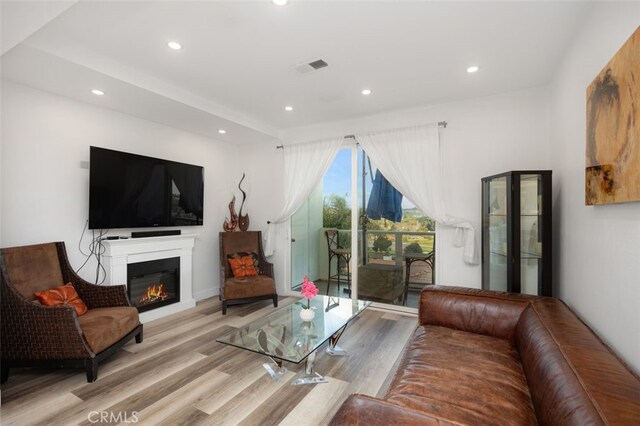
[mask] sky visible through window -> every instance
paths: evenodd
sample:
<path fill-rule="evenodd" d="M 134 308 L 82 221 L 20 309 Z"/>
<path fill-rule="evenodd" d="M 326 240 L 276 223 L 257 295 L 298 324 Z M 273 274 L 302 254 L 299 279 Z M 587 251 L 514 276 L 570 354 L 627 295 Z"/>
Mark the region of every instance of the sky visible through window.
<path fill-rule="evenodd" d="M 346 196 L 348 205 L 350 204 L 351 190 L 351 181 L 350 177 L 351 173 L 351 154 L 350 149 L 341 149 L 338 153 L 334 161 L 324 176 L 323 189 L 324 195 L 334 194 L 342 196 Z"/>
<path fill-rule="evenodd" d="M 348 205 L 351 205 L 351 149 L 347 148 L 339 151 L 334 161 L 324 176 L 323 185 L 323 192 L 325 197 L 331 194 L 335 194 L 346 198 Z M 366 168 L 367 172 L 367 183 L 366 188 L 368 200 L 372 185 L 371 176 L 369 176 L 369 168 L 367 164 Z M 408 209 L 415 208 L 415 205 L 404 196 L 402 204 L 403 209 Z M 361 173 L 362 158 L 359 158 L 359 172 Z M 361 189 L 361 178 L 358 178 L 358 188 Z M 374 164 L 372 164 L 373 173 L 375 174 L 376 168 Z M 359 149 L 359 155 L 362 156 L 362 151 Z"/>

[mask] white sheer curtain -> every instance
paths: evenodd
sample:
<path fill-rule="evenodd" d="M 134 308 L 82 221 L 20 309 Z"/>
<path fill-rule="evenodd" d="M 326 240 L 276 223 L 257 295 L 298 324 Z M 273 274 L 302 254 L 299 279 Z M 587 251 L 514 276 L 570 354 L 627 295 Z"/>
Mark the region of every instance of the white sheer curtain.
<path fill-rule="evenodd" d="M 438 125 L 432 125 L 390 130 L 365 134 L 357 134 L 356 139 L 389 182 L 420 209 L 426 215 L 434 219 L 439 224 L 456 228 L 456 246 L 462 246 L 464 262 L 475 264 L 480 263 L 476 245 L 475 230 L 472 224 L 467 220 L 449 215 L 445 208 L 443 196 L 442 168 Z"/>
<path fill-rule="evenodd" d="M 344 137 L 339 137 L 292 145 L 284 146 L 284 204 L 278 217 L 269 222 L 265 236 L 265 256 L 271 256 L 275 250 L 275 241 L 276 225 L 284 223 L 303 205 L 322 178 L 334 160 L 343 142 Z"/>

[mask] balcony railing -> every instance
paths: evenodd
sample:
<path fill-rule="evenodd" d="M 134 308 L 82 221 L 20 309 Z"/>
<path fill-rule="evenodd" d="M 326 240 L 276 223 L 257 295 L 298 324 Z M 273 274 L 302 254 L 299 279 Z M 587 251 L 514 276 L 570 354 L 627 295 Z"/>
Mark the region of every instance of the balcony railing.
<path fill-rule="evenodd" d="M 404 255 L 407 253 L 422 253 L 426 254 L 432 252 L 435 246 L 435 232 L 422 232 L 375 230 L 367 230 L 367 256 L 366 260 L 367 262 L 371 259 L 390 257 L 399 265 L 404 262 Z M 382 245 L 374 243 L 382 236 L 392 243 L 386 251 Z M 412 251 L 413 247 L 420 248 Z M 362 233 L 360 230 L 360 240 Z"/>
<path fill-rule="evenodd" d="M 427 254 L 435 252 L 435 242 L 436 236 L 435 232 L 405 231 L 379 230 L 366 230 L 367 246 L 364 262 L 362 256 L 362 231 L 359 229 L 359 265 L 372 263 L 383 264 L 394 264 L 403 268 L 403 276 L 406 281 L 406 268 L 405 255 L 422 253 Z M 423 285 L 436 283 L 432 267 L 435 263 L 428 264 L 416 264 L 411 267 L 411 275 L 408 283 Z M 345 229 L 339 229 L 340 241 L 343 247 L 348 248 L 351 244 L 351 230 Z M 354 271 L 353 264 L 351 270 Z"/>

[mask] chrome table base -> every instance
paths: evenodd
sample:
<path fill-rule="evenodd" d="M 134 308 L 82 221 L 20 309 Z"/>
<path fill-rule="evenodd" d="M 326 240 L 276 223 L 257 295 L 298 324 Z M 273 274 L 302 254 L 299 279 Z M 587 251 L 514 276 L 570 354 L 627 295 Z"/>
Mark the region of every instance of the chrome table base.
<path fill-rule="evenodd" d="M 305 363 L 305 370 L 299 377 L 292 382 L 292 385 L 304 385 L 311 384 L 328 383 L 328 380 L 318 373 L 314 371 L 314 364 L 316 357 L 316 350 L 307 356 Z M 277 380 L 284 376 L 287 371 L 286 367 L 283 366 L 283 361 L 276 359 L 270 357 L 274 364 L 264 362 L 263 366 L 273 380 Z M 345 325 L 330 338 L 330 345 L 326 349 L 326 353 L 331 356 L 346 356 L 348 352 L 336 345 L 347 325 Z"/>

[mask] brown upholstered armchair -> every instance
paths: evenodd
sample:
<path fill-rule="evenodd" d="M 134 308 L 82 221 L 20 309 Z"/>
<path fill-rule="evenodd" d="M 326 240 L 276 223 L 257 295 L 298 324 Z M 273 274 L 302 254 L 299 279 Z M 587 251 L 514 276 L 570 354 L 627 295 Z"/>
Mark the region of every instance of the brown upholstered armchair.
<path fill-rule="evenodd" d="M 98 363 L 126 344 L 133 336 L 139 344 L 143 337 L 143 327 L 139 320 L 137 309 L 130 306 L 125 285 L 111 286 L 101 286 L 90 284 L 78 276 L 70 266 L 63 242 L 0 249 L 1 299 L 1 358 L 2 382 L 7 381 L 10 368 L 28 366 L 85 368 L 88 382 L 97 380 Z M 38 303 L 33 293 L 61 286 L 70 282 L 89 310 L 83 315 L 78 316 L 73 306 L 46 306 Z"/>
<path fill-rule="evenodd" d="M 245 231 L 243 232 L 221 232 L 219 237 L 220 243 L 220 290 L 219 297 L 222 302 L 222 313 L 226 314 L 227 306 L 235 304 L 248 303 L 263 299 L 272 299 L 275 308 L 278 302 L 274 278 L 273 265 L 266 260 L 263 250 L 261 231 Z M 256 261 L 258 269 L 258 276 L 235 278 L 229 263 L 229 258 L 239 255 L 251 255 Z"/>

